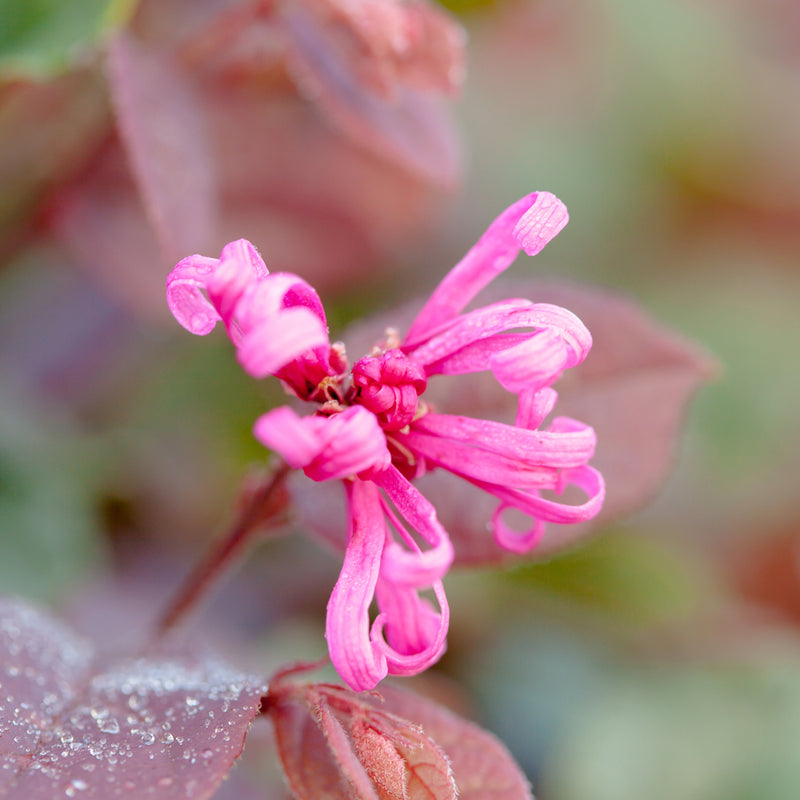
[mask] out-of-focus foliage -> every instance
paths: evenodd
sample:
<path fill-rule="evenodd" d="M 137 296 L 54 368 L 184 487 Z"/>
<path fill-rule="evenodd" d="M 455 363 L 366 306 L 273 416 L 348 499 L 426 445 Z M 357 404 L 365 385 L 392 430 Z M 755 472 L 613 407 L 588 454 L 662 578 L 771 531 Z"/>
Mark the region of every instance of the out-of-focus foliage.
<path fill-rule="evenodd" d="M 136 0 L 31 0 L 16 3 L 10 0 L 0 5 L 0 78 L 27 77 L 41 78 L 65 70 L 86 55 L 88 48 L 97 44 L 100 38 L 126 21 L 135 7 Z"/>
<path fill-rule="evenodd" d="M 19 402 L 4 391 L 0 391 L 0 567 L 0 582 L 4 592 L 20 593 L 27 596 L 51 598 L 91 574 L 102 562 L 102 549 L 98 536 L 98 520 L 94 512 L 94 489 L 97 483 L 96 472 L 99 461 L 74 430 L 52 418 L 44 425 L 36 410 Z"/>
<path fill-rule="evenodd" d="M 678 624 L 692 618 L 703 605 L 712 602 L 714 589 L 701 567 L 694 565 L 685 552 L 681 552 L 656 538 L 622 531 L 608 533 L 567 554 L 544 563 L 517 567 L 503 577 L 502 603 L 512 603 L 515 595 L 555 604 L 564 603 L 566 610 L 578 611 L 589 617 L 631 627 L 635 630 Z"/>
<path fill-rule="evenodd" d="M 677 666 L 669 670 L 655 668 L 626 671 L 607 681 L 597 698 L 587 704 L 566 735 L 567 742 L 547 774 L 542 790 L 545 796 L 571 800 L 593 797 L 602 800 L 635 800 L 642 797 L 663 800 L 670 798 L 729 798 L 733 800 L 790 800 L 796 797 L 800 778 L 800 691 L 797 657 L 775 655 L 765 663 L 709 666 Z"/>

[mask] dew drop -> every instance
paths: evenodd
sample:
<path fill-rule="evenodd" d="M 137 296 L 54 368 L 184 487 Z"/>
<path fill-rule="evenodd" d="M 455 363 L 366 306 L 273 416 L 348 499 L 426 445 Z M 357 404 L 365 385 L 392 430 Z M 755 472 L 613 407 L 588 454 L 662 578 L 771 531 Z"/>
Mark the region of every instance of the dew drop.
<path fill-rule="evenodd" d="M 195 707 L 199 705 L 199 700 L 192 696 L 187 696 L 185 700 L 186 705 L 190 707 Z"/>
<path fill-rule="evenodd" d="M 166 776 L 161 778 L 157 782 L 158 786 L 163 788 L 171 786 L 173 782 L 173 778 Z"/>
<path fill-rule="evenodd" d="M 102 732 L 107 733 L 114 734 L 119 733 L 120 727 L 117 719 L 112 717 L 105 722 L 101 728 Z"/>

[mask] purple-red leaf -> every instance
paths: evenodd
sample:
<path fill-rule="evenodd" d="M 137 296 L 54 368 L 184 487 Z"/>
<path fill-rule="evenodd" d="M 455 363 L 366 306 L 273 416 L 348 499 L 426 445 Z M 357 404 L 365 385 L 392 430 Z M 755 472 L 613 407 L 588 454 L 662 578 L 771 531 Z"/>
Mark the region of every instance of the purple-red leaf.
<path fill-rule="evenodd" d="M 360 0 L 356 3 L 335 0 L 305 0 L 288 6 L 284 15 L 291 48 L 290 64 L 300 83 L 341 130 L 361 145 L 437 183 L 452 185 L 458 173 L 458 147 L 441 95 L 454 93 L 459 87 L 464 73 L 464 34 L 457 22 L 436 6 L 422 0 L 400 3 L 393 0 Z"/>
<path fill-rule="evenodd" d="M 119 34 L 111 43 L 109 50 L 109 78 L 119 126 L 132 170 L 149 216 L 167 260 L 175 261 L 187 254 L 205 250 L 213 240 L 216 221 L 216 190 L 211 152 L 202 111 L 189 82 L 182 74 L 177 64 L 125 34 Z"/>
<path fill-rule="evenodd" d="M 120 302 L 160 318 L 166 312 L 160 287 L 169 266 L 192 252 L 218 253 L 226 242 L 248 235 L 259 244 L 271 271 L 291 270 L 309 280 L 318 290 L 341 285 L 359 275 L 374 277 L 378 256 L 430 227 L 441 210 L 440 183 L 452 180 L 457 160 L 454 131 L 442 104 L 460 80 L 463 51 L 460 26 L 432 2 L 306 0 L 296 3 L 199 3 L 183 0 L 168 4 L 143 4 L 137 15 L 137 40 L 125 35 L 111 44 L 107 68 L 120 136 L 110 138 L 51 205 L 49 222 L 77 263 L 93 273 Z M 300 29 L 325 44 L 307 51 L 316 68 L 313 84 L 324 92 L 311 98 L 310 67 L 303 69 L 289 18 L 296 11 L 311 17 L 310 25 Z M 297 74 L 289 75 L 289 59 Z"/>
<path fill-rule="evenodd" d="M 430 700 L 403 690 L 385 686 L 380 688 L 384 703 L 374 701 L 376 706 L 392 713 L 412 720 L 426 732 L 447 755 L 457 787 L 459 800 L 532 800 L 528 781 L 505 747 L 495 736 Z"/>
<path fill-rule="evenodd" d="M 160 657 L 123 661 L 98 669 L 93 663 L 92 649 L 55 620 L 17 599 L 1 599 L 0 612 L 0 796 L 12 800 L 51 800 L 55 797 L 110 798 L 210 798 L 242 750 L 248 726 L 259 711 L 264 686 L 217 661 Z"/>
<path fill-rule="evenodd" d="M 377 694 L 358 694 L 339 686 L 327 684 L 300 684 L 278 678 L 270 689 L 268 710 L 274 721 L 279 753 L 290 788 L 302 800 L 454 800 L 456 790 L 448 758 L 419 725 L 384 709 Z"/>

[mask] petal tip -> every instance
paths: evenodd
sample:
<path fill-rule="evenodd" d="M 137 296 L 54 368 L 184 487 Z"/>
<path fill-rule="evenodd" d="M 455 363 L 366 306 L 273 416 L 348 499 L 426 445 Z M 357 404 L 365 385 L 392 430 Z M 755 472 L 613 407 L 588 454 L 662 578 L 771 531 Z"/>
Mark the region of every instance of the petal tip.
<path fill-rule="evenodd" d="M 569 215 L 565 204 L 550 192 L 541 191 L 536 193 L 535 199 L 532 205 L 518 221 L 513 232 L 513 237 L 529 256 L 537 255 L 566 225 L 569 220 Z"/>

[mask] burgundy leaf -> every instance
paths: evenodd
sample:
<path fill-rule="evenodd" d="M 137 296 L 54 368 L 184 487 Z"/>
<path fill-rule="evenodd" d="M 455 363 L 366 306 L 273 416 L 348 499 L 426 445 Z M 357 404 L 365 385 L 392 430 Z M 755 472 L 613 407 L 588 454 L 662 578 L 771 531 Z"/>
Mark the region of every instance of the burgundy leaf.
<path fill-rule="evenodd" d="M 270 690 L 268 710 L 274 721 L 279 753 L 290 787 L 301 800 L 358 798 L 364 800 L 455 800 L 456 791 L 447 757 L 419 725 L 383 709 L 376 694 L 358 694 L 342 687 L 328 684 L 299 684 L 283 679 L 275 679 Z"/>
<path fill-rule="evenodd" d="M 113 41 L 107 67 L 121 141 L 113 136 L 50 206 L 49 221 L 76 261 L 95 275 L 120 302 L 165 319 L 162 286 L 166 270 L 176 260 L 193 252 L 218 253 L 226 242 L 247 234 L 260 246 L 271 271 L 292 270 L 323 290 L 392 264 L 381 255 L 431 228 L 441 210 L 441 181 L 451 180 L 455 162 L 455 135 L 440 102 L 460 82 L 461 34 L 459 26 L 433 3 L 359 0 L 352 14 L 340 0 L 331 0 L 332 19 L 319 9 L 327 4 L 203 3 L 181 0 L 173 3 L 144 3 L 136 17 L 137 40 L 127 36 Z M 317 34 L 326 45 L 310 52 L 329 86 L 320 97 L 309 97 L 309 79 L 287 73 L 294 47 L 289 16 L 296 7 L 312 17 L 308 35 Z M 389 98 L 364 77 L 385 72 L 395 98 Z M 389 17 L 402 20 L 401 30 L 384 24 Z M 344 47 L 341 36 L 352 36 L 355 49 Z M 356 11 L 363 5 L 371 10 L 365 17 Z"/>
<path fill-rule="evenodd" d="M 291 800 L 291 796 L 283 786 L 263 786 L 263 780 L 257 786 L 252 783 L 246 781 L 237 773 L 224 780 L 218 790 L 213 796 L 213 800 Z"/>
<path fill-rule="evenodd" d="M 457 23 L 434 5 L 416 0 L 406 3 L 383 0 L 360 0 L 356 4 L 339 0 L 305 0 L 288 6 L 284 16 L 291 46 L 290 64 L 300 84 L 342 131 L 361 145 L 439 184 L 452 185 L 459 171 L 458 146 L 441 95 L 455 92 L 463 77 L 463 32 Z"/>
<path fill-rule="evenodd" d="M 0 682 L 3 687 L 0 715 L 0 796 L 13 800 L 51 800 L 55 797 L 103 798 L 211 798 L 243 747 L 246 731 L 259 710 L 264 686 L 215 660 L 159 657 L 122 661 L 99 670 L 93 663 L 92 649 L 63 626 L 20 600 L 0 599 Z"/>
<path fill-rule="evenodd" d="M 302 799 L 318 797 L 322 799 L 347 797 L 340 769 L 316 720 L 303 704 L 290 702 L 288 698 L 271 694 L 272 704 L 268 707 L 275 724 L 278 753 L 289 785 L 296 796 Z M 354 796 L 375 800 L 373 792 Z"/>
<path fill-rule="evenodd" d="M 109 51 L 109 80 L 122 138 L 149 217 L 167 259 L 173 262 L 188 253 L 204 251 L 211 242 L 216 221 L 216 191 L 210 148 L 201 109 L 190 84 L 175 63 L 125 34 L 120 34 L 112 41 Z"/>
<path fill-rule="evenodd" d="M 110 118 L 102 77 L 94 70 L 87 69 L 49 81 L 23 82 L 5 82 L 0 88 L 0 176 L 0 260 L 6 261 L 14 249 L 25 243 L 27 237 L 35 233 L 37 207 L 47 192 L 71 179 L 79 172 L 108 133 Z"/>
<path fill-rule="evenodd" d="M 410 795 L 406 785 L 406 764 L 397 749 L 389 739 L 362 721 L 358 721 L 353 724 L 353 741 L 357 755 L 364 768 L 382 796 L 405 800 Z"/>
<path fill-rule="evenodd" d="M 574 544 L 611 519 L 626 514 L 645 503 L 656 491 L 672 461 L 687 405 L 700 386 L 714 375 L 714 361 L 687 339 L 654 321 L 632 301 L 605 290 L 559 282 L 532 280 L 521 282 L 497 282 L 478 297 L 481 304 L 515 296 L 560 305 L 578 314 L 590 331 L 595 343 L 585 363 L 567 373 L 555 386 L 560 396 L 553 413 L 587 422 L 596 429 L 598 445 L 592 464 L 601 470 L 607 483 L 606 501 L 601 515 L 590 523 L 570 526 L 547 525 L 542 542 L 528 557 L 545 557 Z M 487 525 L 498 502 L 492 497 L 442 469 L 425 475 L 419 482 L 420 490 L 432 501 L 455 546 L 456 564 L 494 563 L 514 558 L 495 543 Z M 425 398 L 439 411 L 514 423 L 517 396 L 505 391 L 489 372 L 429 380 Z M 344 514 L 331 511 L 344 504 L 337 487 L 314 484 L 300 477 L 291 482 L 297 511 L 306 525 L 339 548 L 343 547 Z M 403 332 L 419 306 L 418 301 L 373 317 L 345 332 L 344 339 L 351 359 L 366 354 L 389 326 Z"/>
<path fill-rule="evenodd" d="M 137 193 L 125 164 L 125 156 L 120 142 L 114 138 L 99 152 L 78 183 L 60 195 L 50 218 L 50 223 L 57 237 L 63 241 L 70 256 L 119 303 L 146 313 L 155 318 L 166 318 L 161 288 L 169 263 L 145 215 L 141 200 Z"/>
<path fill-rule="evenodd" d="M 255 102 L 256 87 L 203 87 L 203 106 L 216 149 L 222 203 L 216 234 L 205 252 L 219 253 L 224 244 L 248 231 L 260 247 L 271 271 L 290 270 L 301 275 L 321 291 L 375 271 L 375 254 L 406 241 L 437 218 L 437 198 L 430 188 L 397 166 L 377 158 L 331 132 L 298 97 L 263 97 L 263 102 Z M 126 165 L 121 143 L 112 139 L 69 192 L 61 192 L 50 222 L 77 262 L 91 272 L 121 303 L 166 320 L 162 287 L 169 264 L 159 246 Z"/>
<path fill-rule="evenodd" d="M 383 686 L 380 693 L 384 702 L 374 701 L 377 707 L 385 709 L 396 715 L 413 720 L 443 749 L 449 759 L 460 800 L 532 800 L 528 781 L 505 747 L 495 736 L 428 699 L 396 688 Z"/>

